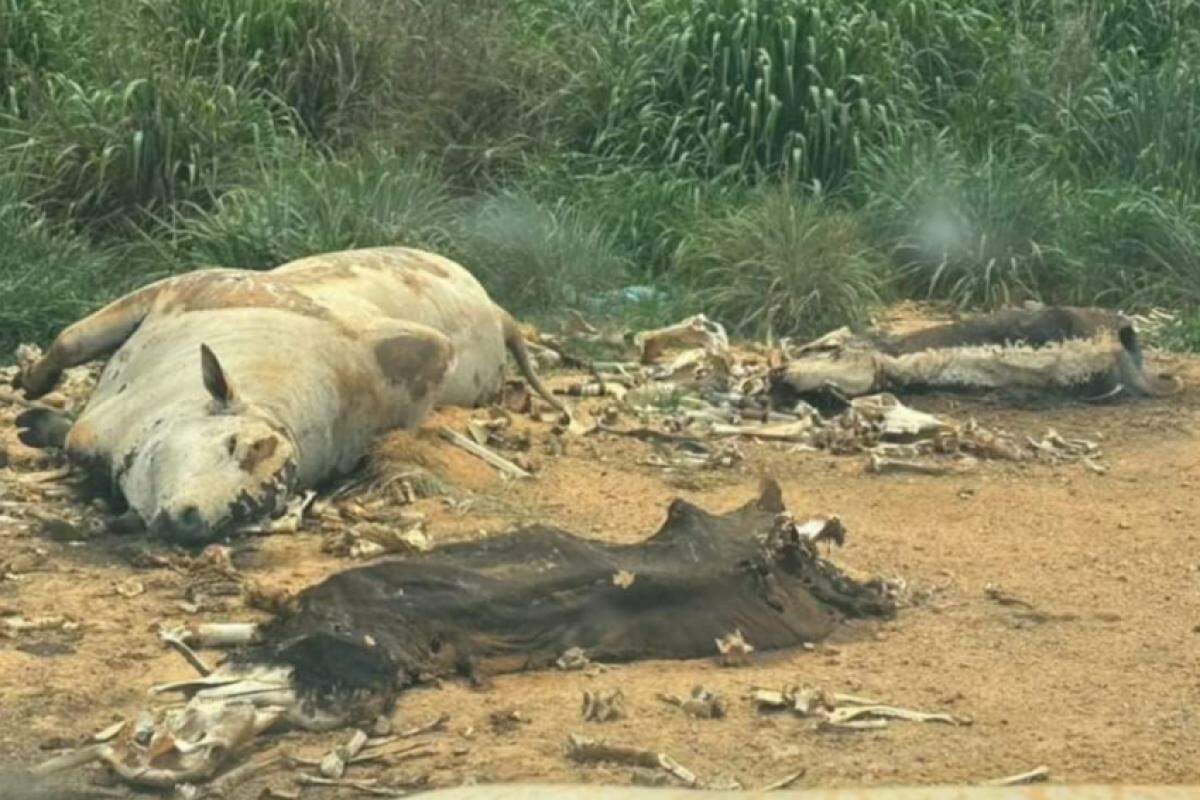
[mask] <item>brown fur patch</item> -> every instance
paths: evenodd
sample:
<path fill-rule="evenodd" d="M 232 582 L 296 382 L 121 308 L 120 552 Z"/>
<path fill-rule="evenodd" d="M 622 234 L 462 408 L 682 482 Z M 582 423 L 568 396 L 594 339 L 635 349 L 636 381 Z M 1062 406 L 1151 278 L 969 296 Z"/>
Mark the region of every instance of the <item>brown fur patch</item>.
<path fill-rule="evenodd" d="M 239 461 L 239 466 L 244 472 L 253 473 L 260 464 L 271 457 L 276 452 L 279 440 L 272 436 L 260 439 L 253 443 Z"/>
<path fill-rule="evenodd" d="M 386 378 L 395 385 L 404 384 L 408 386 L 414 399 L 424 399 L 431 389 L 442 381 L 449 365 L 451 354 L 448 344 L 442 339 L 414 333 L 403 333 L 380 341 L 374 346 L 373 353 Z"/>
<path fill-rule="evenodd" d="M 419 295 L 423 294 L 425 287 L 424 283 L 415 275 L 409 273 L 405 273 L 400 277 L 406 286 L 412 291 L 414 295 Z"/>
<path fill-rule="evenodd" d="M 449 278 L 449 272 L 434 260 L 422 255 L 414 253 L 407 262 L 417 268 L 425 271 L 442 278 Z"/>

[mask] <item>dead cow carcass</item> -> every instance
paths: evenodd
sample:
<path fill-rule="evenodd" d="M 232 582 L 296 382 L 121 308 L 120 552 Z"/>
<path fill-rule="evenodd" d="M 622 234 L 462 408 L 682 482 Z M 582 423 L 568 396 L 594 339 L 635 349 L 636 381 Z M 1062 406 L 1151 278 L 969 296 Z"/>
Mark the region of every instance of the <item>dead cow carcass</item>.
<path fill-rule="evenodd" d="M 798 398 L 821 401 L 831 395 L 844 398 L 876 393 L 927 390 L 985 391 L 996 390 L 1061 393 L 1085 397 L 1132 396 L 1162 396 L 1178 390 L 1177 379 L 1145 373 L 1141 347 L 1132 321 L 1118 313 L 1099 309 L 1054 307 L 1031 309 L 1011 309 L 958 322 L 939 325 L 901 336 L 875 335 L 838 341 L 834 348 L 812 349 L 772 373 L 772 395 L 783 404 Z"/>
<path fill-rule="evenodd" d="M 318 729 L 364 721 L 382 710 L 406 687 L 438 675 L 492 673 L 550 666 L 567 651 L 581 648 L 589 659 L 604 662 L 716 656 L 716 640 L 736 630 L 759 652 L 825 639 L 845 617 L 893 616 L 896 607 L 885 585 L 853 580 L 817 553 L 818 540 L 841 542 L 844 532 L 835 518 L 797 526 L 785 510 L 778 484 L 767 482 L 759 498 L 726 515 L 712 515 L 682 500 L 673 501 L 661 530 L 640 544 L 616 545 L 590 541 L 553 527 L 533 526 L 480 541 L 448 545 L 427 554 L 379 563 L 338 573 L 299 594 L 281 617 L 257 630 L 257 643 L 240 650 L 214 674 L 157 690 L 178 690 L 192 695 L 187 706 L 163 712 L 141 738 L 128 736 L 48 764 L 42 772 L 94 758 L 105 761 L 130 782 L 166 786 L 182 780 L 206 780 L 225 764 L 253 735 L 278 721 Z"/>
<path fill-rule="evenodd" d="M 841 617 L 889 616 L 895 609 L 881 584 L 856 582 L 818 555 L 810 534 L 824 528 L 827 538 L 841 540 L 840 523 L 798 527 L 790 523 L 778 485 L 767 481 L 760 497 L 738 510 L 716 517 L 682 500 L 673 501 L 660 531 L 635 545 L 615 545 L 583 539 L 553 527 L 535 526 L 480 541 L 448 545 L 431 553 L 342 572 L 300 594 L 296 612 L 275 622 L 263 634 L 272 643 L 255 656 L 290 665 L 300 686 L 362 688 L 396 680 L 401 686 L 429 673 L 506 671 L 549 666 L 570 648 L 582 648 L 592 660 L 683 659 L 715 654 L 714 640 L 738 629 L 760 651 L 825 639 Z"/>
<path fill-rule="evenodd" d="M 230 269 L 203 270 L 159 281 L 127 295 L 63 331 L 43 357 L 25 367 L 19 379 L 29 398 L 48 392 L 65 368 L 114 353 L 81 415 L 71 423 L 45 408 L 34 408 L 17 418 L 27 445 L 64 445 L 69 457 L 122 496 L 143 521 L 164 537 L 190 543 L 207 541 L 235 524 L 283 512 L 289 494 L 354 468 L 377 434 L 394 427 L 416 427 L 435 403 L 471 406 L 489 401 L 501 388 L 507 347 L 530 383 L 553 405 L 562 407 L 538 382 L 517 326 L 464 267 L 437 255 L 404 248 L 378 248 L 313 256 L 264 272 Z"/>

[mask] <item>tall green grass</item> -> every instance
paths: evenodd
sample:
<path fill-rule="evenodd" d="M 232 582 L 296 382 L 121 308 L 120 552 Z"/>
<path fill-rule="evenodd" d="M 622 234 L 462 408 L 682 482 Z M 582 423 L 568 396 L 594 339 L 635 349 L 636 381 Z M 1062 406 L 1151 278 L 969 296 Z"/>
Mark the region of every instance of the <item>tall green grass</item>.
<path fill-rule="evenodd" d="M 747 333 L 799 334 L 862 319 L 873 304 L 895 297 L 929 297 L 977 308 L 1034 299 L 1144 309 L 1161 303 L 1195 316 L 1200 297 L 1200 4 L 1189 0 L 746 0 L 438 0 L 0 0 L 0 168 L 8 178 L 4 222 L 23 259 L 0 262 L 0 284 L 12 293 L 55 292 L 15 307 L 22 335 L 38 336 L 133 280 L 207 264 L 265 268 L 308 253 L 379 244 L 416 244 L 460 258 L 508 307 L 540 316 L 574 306 L 636 315 L 640 325 L 703 309 Z M 648 302 L 620 305 L 621 288 L 652 284 Z"/>
<path fill-rule="evenodd" d="M 58 228 L 22 199 L 22 187 L 12 175 L 0 177 L 0 278 L 0 352 L 8 356 L 17 344 L 28 341 L 46 342 L 63 322 L 78 318 L 114 295 L 124 283 L 117 255 Z"/>
<path fill-rule="evenodd" d="M 85 85 L 61 73 L 52 73 L 39 81 L 23 115 L 0 115 L 0 142 L 8 159 L 18 159 L 24 171 L 30 200 L 57 219 L 67 219 L 89 228 L 117 228 L 180 203 L 199 201 L 236 182 L 235 165 L 244 152 L 275 148 L 277 137 L 290 137 L 291 127 L 286 109 L 259 103 L 233 87 L 169 73 L 122 80 L 106 85 Z"/>
<path fill-rule="evenodd" d="M 305 131 L 320 142 L 342 134 L 355 112 L 361 110 L 383 79 L 383 52 L 376 31 L 355 31 L 333 0 L 143 0 L 141 25 L 157 34 L 187 72 L 207 76 L 218 84 L 235 86 L 245 93 L 264 92 L 288 105 Z"/>

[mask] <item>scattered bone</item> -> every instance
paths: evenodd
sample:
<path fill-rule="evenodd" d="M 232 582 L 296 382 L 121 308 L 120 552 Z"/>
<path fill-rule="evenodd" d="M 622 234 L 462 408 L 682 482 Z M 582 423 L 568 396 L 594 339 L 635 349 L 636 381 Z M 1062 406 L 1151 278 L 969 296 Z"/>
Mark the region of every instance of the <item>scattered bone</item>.
<path fill-rule="evenodd" d="M 827 716 L 827 720 L 834 725 L 840 725 L 864 717 L 873 717 L 881 719 L 896 719 L 915 722 L 938 722 L 958 726 L 972 725 L 972 720 L 943 713 L 927 713 L 893 706 L 879 705 L 862 706 L 858 705 L 834 708 Z"/>
<path fill-rule="evenodd" d="M 775 441 L 802 442 L 810 439 L 814 425 L 813 421 L 808 419 L 795 421 L 766 423 L 758 425 L 738 425 L 714 424 L 711 429 L 712 434 L 716 436 L 737 436 Z"/>
<path fill-rule="evenodd" d="M 633 343 L 640 353 L 640 361 L 645 364 L 654 363 L 667 349 L 700 347 L 709 352 L 722 352 L 728 350 L 728 337 L 722 325 L 710 320 L 703 314 L 697 314 L 671 326 L 640 332 L 634 336 Z"/>
<path fill-rule="evenodd" d="M 591 665 L 592 662 L 588 659 L 584 650 L 578 647 L 571 647 L 565 651 L 555 662 L 559 669 L 566 671 L 571 670 L 582 670 Z"/>
<path fill-rule="evenodd" d="M 834 693 L 833 697 L 834 705 L 854 705 L 863 706 L 884 705 L 879 700 L 841 693 Z"/>
<path fill-rule="evenodd" d="M 51 470 L 38 472 L 20 473 L 14 475 L 15 480 L 21 484 L 32 485 L 37 485 L 61 481 L 71 475 L 71 469 L 68 465 Z"/>
<path fill-rule="evenodd" d="M 618 570 L 612 577 L 613 585 L 623 589 L 626 589 L 633 585 L 636 578 L 635 574 L 624 570 Z"/>
<path fill-rule="evenodd" d="M 103 729 L 95 734 L 91 738 L 94 743 L 101 743 L 109 741 L 122 732 L 126 725 L 126 721 L 121 720 Z"/>
<path fill-rule="evenodd" d="M 823 715 L 835 708 L 835 703 L 822 691 L 810 686 L 805 686 L 798 689 L 793 689 L 790 693 L 791 710 L 798 715 L 804 717 Z"/>
<path fill-rule="evenodd" d="M 805 767 L 794 772 L 764 786 L 757 791 L 764 792 L 775 791 L 787 788 L 805 775 L 807 771 Z"/>
<path fill-rule="evenodd" d="M 926 475 L 940 476 L 951 474 L 952 470 L 948 467 L 943 465 L 928 464 L 907 460 L 886 458 L 872 451 L 869 455 L 868 471 L 874 474 L 886 474 L 899 472 Z"/>
<path fill-rule="evenodd" d="M 760 711 L 789 708 L 791 704 L 788 692 L 759 688 L 751 690 L 750 697 L 757 706 Z"/>
<path fill-rule="evenodd" d="M 585 721 L 598 722 L 606 722 L 616 720 L 625 717 L 624 696 L 620 689 L 605 691 L 584 691 L 583 698 L 582 714 Z"/>
<path fill-rule="evenodd" d="M 242 646 L 258 642 L 260 633 L 258 623 L 194 623 L 175 630 L 172 635 L 189 645 L 204 648 L 221 648 Z"/>
<path fill-rule="evenodd" d="M 131 578 L 114 585 L 114 593 L 127 599 L 131 599 L 139 596 L 145 593 L 145 586 L 141 581 Z"/>
<path fill-rule="evenodd" d="M 936 722 L 959 726 L 972 725 L 972 719 L 943 713 L 928 713 L 880 703 L 876 701 L 851 695 L 828 693 L 810 686 L 799 687 L 789 686 L 780 691 L 758 688 L 752 690 L 750 697 L 760 711 L 789 710 L 798 716 L 816 718 L 819 730 L 838 731 L 874 730 L 887 727 L 890 719 L 918 722 Z"/>
<path fill-rule="evenodd" d="M 743 666 L 749 663 L 750 655 L 755 649 L 750 643 L 746 641 L 740 629 L 736 629 L 732 632 L 715 640 L 720 662 L 723 666 Z"/>
<path fill-rule="evenodd" d="M 368 740 L 367 734 L 361 730 L 355 730 L 352 736 L 348 742 L 333 749 L 320 761 L 319 768 L 321 775 L 327 778 L 340 778 L 344 775 L 347 763 L 356 757 L 366 745 Z"/>
<path fill-rule="evenodd" d="M 312 505 L 316 497 L 316 491 L 306 491 L 302 495 L 290 498 L 282 515 L 273 519 L 267 519 L 238 529 L 240 533 L 265 535 L 279 533 L 296 533 L 301 529 L 305 515 Z"/>
<path fill-rule="evenodd" d="M 33 769 L 35 775 L 44 775 L 98 760 L 106 764 L 122 780 L 133 785 L 168 789 L 180 784 L 207 781 L 223 766 L 247 748 L 257 735 L 274 725 L 283 715 L 283 709 L 278 707 L 257 708 L 249 703 L 219 703 L 194 705 L 165 711 L 145 746 L 134 739 L 93 745 L 48 761 Z"/>
<path fill-rule="evenodd" d="M 322 540 L 322 552 L 355 559 L 364 560 L 397 553 L 419 553 L 428 551 L 432 545 L 427 534 L 422 529 L 423 517 L 408 517 L 389 524 L 364 523 L 330 533 Z"/>
<path fill-rule="evenodd" d="M 1089 457 L 1095 456 L 1100 451 L 1097 443 L 1084 439 L 1066 439 L 1053 429 L 1049 429 L 1044 437 L 1040 440 L 1036 440 L 1031 437 L 1028 439 L 1029 445 L 1036 453 L 1055 461 Z"/>
<path fill-rule="evenodd" d="M 34 632 L 57 630 L 67 632 L 71 632 L 78 629 L 79 624 L 71 621 L 62 616 L 46 617 L 40 617 L 29 619 L 17 615 L 0 618 L 0 634 L 5 634 L 11 636 Z"/>
<path fill-rule="evenodd" d="M 395 735 L 400 738 L 409 738 L 427 733 L 439 731 L 443 730 L 450 717 L 448 714 L 443 714 L 433 720 L 418 727 L 410 728 Z"/>
<path fill-rule="evenodd" d="M 230 798 L 236 788 L 247 782 L 276 769 L 285 760 L 281 751 L 275 750 L 228 771 L 201 788 L 190 784 L 181 784 L 176 786 L 176 797 L 185 800 L 193 798 Z"/>
<path fill-rule="evenodd" d="M 667 754 L 607 742 L 572 733 L 568 740 L 568 755 L 571 759 L 585 763 L 594 762 L 613 762 L 633 766 L 664 770 L 689 786 L 698 786 L 699 782 L 695 774 L 685 768 Z"/>
<path fill-rule="evenodd" d="M 664 702 L 680 707 L 686 714 L 701 719 L 717 719 L 725 717 L 727 712 L 726 706 L 722 698 L 716 693 L 700 685 L 692 688 L 691 696 L 686 699 L 671 694 L 659 693 L 658 698 Z"/>
<path fill-rule="evenodd" d="M 530 473 L 491 450 L 446 427 L 441 427 L 438 434 L 454 445 L 483 460 L 503 473 L 511 477 L 524 479 L 533 477 Z"/>
<path fill-rule="evenodd" d="M 1048 781 L 1050 777 L 1050 771 L 1047 766 L 1043 765 L 1028 771 L 1013 775 L 986 781 L 984 785 L 1002 787 L 1023 785 Z"/>
<path fill-rule="evenodd" d="M 203 678 L 211 675 L 213 671 L 182 639 L 175 631 L 164 631 L 160 632 L 160 638 L 163 642 L 177 651 Z"/>

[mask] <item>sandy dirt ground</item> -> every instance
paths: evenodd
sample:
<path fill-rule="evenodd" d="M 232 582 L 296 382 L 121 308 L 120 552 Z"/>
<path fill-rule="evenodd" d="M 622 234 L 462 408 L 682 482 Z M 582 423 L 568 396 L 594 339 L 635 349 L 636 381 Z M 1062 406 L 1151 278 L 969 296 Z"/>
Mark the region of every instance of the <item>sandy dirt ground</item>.
<path fill-rule="evenodd" d="M 408 692 L 398 702 L 394 723 L 399 729 L 449 714 L 445 731 L 424 736 L 433 754 L 385 768 L 353 767 L 350 774 L 391 784 L 440 786 L 517 780 L 628 783 L 650 778 L 628 767 L 578 765 L 565 758 L 567 736 L 575 732 L 667 752 L 706 781 L 757 787 L 804 768 L 796 788 L 975 782 L 1046 765 L 1056 782 L 1200 783 L 1200 361 L 1161 357 L 1156 363 L 1183 376 L 1188 388 L 1175 398 L 1096 406 L 1073 403 L 1022 409 L 985 399 L 917 397 L 914 407 L 1034 436 L 1051 429 L 1100 442 L 1107 472 L 1100 475 L 1081 464 L 981 462 L 968 475 L 884 476 L 866 473 L 863 457 L 792 451 L 788 446 L 742 442 L 745 460 L 733 467 L 676 473 L 645 464 L 652 445 L 603 435 L 572 442 L 563 456 L 544 455 L 538 447 L 549 426 L 528 422 L 541 475 L 534 481 L 512 482 L 436 437 L 437 424 L 464 425 L 466 411 L 443 411 L 418 435 L 394 434 L 381 447 L 382 457 L 416 459 L 453 489 L 456 502 L 434 497 L 417 502 L 435 543 L 487 535 L 527 521 L 542 521 L 608 541 L 635 541 L 655 531 L 671 498 L 682 497 L 714 512 L 726 511 L 755 496 L 760 475 L 777 477 L 794 514 L 837 513 L 850 531 L 845 547 L 832 557 L 855 573 L 902 578 L 924 599 L 889 622 L 854 624 L 814 649 L 763 655 L 748 666 L 728 668 L 709 661 L 636 663 L 593 674 L 553 671 L 499 676 L 481 690 L 453 680 Z M 189 614 L 187 575 L 148 565 L 137 553 L 169 551 L 143 538 L 107 534 L 81 542 L 62 541 L 0 521 L 0 564 L 32 558 L 39 563 L 16 579 L 0 580 L 0 614 L 68 618 L 71 629 L 0 636 L 0 765 L 31 764 L 144 707 L 149 685 L 192 675 L 189 666 L 157 641 L 155 625 L 208 620 L 265 618 L 234 595 Z M 831 735 L 793 716 L 760 714 L 745 696 L 752 687 L 780 687 L 804 684 L 972 718 L 970 727 L 898 722 L 884 730 Z M 294 589 L 352 563 L 321 551 L 321 537 L 304 532 L 234 541 L 235 562 L 244 577 Z M 659 692 L 685 694 L 698 684 L 722 694 L 730 711 L 724 720 L 695 720 L 655 698 Z M 625 692 L 628 718 L 600 725 L 581 720 L 581 692 L 610 687 Z M 271 737 L 303 755 L 319 756 L 347 733 Z M 22 473 L 46 465 L 14 463 L 1 474 L 0 500 Z M 515 709 L 524 721 L 498 730 L 491 717 Z M 1002 605 L 987 596 L 989 584 L 1028 604 Z M 264 781 L 246 785 L 237 796 L 258 797 Z M 331 790 L 304 788 L 303 797 L 338 797 Z M 267 782 L 287 787 L 289 772 Z"/>

